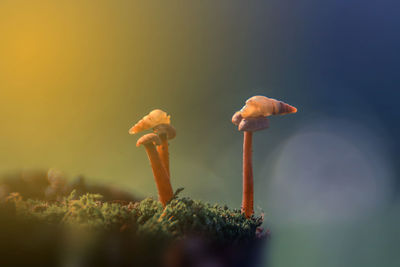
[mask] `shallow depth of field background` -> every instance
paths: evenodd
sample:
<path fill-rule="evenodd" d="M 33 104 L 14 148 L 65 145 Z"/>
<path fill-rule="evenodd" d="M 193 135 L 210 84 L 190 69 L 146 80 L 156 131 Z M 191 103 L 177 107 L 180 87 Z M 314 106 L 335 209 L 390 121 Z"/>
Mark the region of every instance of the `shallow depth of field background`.
<path fill-rule="evenodd" d="M 83 173 L 90 181 L 116 185 L 140 196 L 155 195 L 155 186 L 144 149 L 135 147 L 137 136 L 128 136 L 128 129 L 140 118 L 154 108 L 160 108 L 170 113 L 179 136 L 171 142 L 171 165 L 173 187 L 185 187 L 184 194 L 207 201 L 227 204 L 239 208 L 241 200 L 241 135 L 230 122 L 231 115 L 242 106 L 249 96 L 260 94 L 280 99 L 297 107 L 299 114 L 271 118 L 271 129 L 254 134 L 255 203 L 258 207 L 257 212 L 266 212 L 266 222 L 272 233 L 270 260 L 273 266 L 388 266 L 399 266 L 398 251 L 400 247 L 399 160 L 400 113 L 399 108 L 400 19 L 397 1 L 310 1 L 268 1 L 262 2 L 214 1 L 21 1 L 1 0 L 0 5 L 0 174 L 54 167 L 64 171 L 71 179 Z"/>

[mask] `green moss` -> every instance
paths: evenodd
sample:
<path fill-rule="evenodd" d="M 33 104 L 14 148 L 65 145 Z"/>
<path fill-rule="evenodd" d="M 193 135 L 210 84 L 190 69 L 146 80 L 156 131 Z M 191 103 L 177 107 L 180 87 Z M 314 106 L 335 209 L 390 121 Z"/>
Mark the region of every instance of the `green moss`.
<path fill-rule="evenodd" d="M 198 235 L 214 241 L 233 243 L 256 239 L 256 229 L 262 224 L 262 217 L 245 218 L 238 209 L 230 209 L 226 206 L 206 203 L 185 197 L 175 197 L 164 209 L 158 201 L 148 198 L 136 203 L 101 202 L 102 196 L 97 194 L 86 194 L 76 199 L 74 192 L 62 201 L 56 202 L 49 202 L 38 200 L 24 200 L 17 194 L 10 195 L 2 205 L 15 205 L 15 215 L 22 220 L 27 219 L 34 220 L 43 224 L 59 226 L 71 226 L 106 231 L 117 230 L 121 232 L 128 230 L 135 235 L 166 240 L 173 240 L 183 238 L 187 236 Z"/>
<path fill-rule="evenodd" d="M 0 251 L 6 256 L 0 257 L 0 266 L 64 266 L 64 260 L 71 262 L 70 266 L 165 266 L 163 263 L 167 255 L 182 259 L 195 257 L 190 253 L 203 257 L 203 253 L 209 256 L 216 257 L 228 262 L 227 266 L 248 266 L 251 259 L 264 240 L 256 228 L 262 224 L 262 217 L 245 218 L 238 209 L 230 209 L 226 206 L 215 205 L 183 197 L 176 196 L 164 209 L 157 200 L 147 198 L 139 202 L 104 201 L 100 194 L 86 194 L 79 196 L 74 192 L 60 201 L 38 200 L 25 199 L 15 192 L 0 201 Z M 191 251 L 193 244 L 197 244 L 198 250 Z M 192 266 L 186 264 L 178 266 Z"/>

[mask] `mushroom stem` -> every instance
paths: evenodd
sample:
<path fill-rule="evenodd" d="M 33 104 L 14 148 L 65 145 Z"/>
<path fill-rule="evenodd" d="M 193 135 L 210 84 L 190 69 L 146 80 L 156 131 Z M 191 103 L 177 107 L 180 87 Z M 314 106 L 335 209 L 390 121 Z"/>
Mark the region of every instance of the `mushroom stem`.
<path fill-rule="evenodd" d="M 247 218 L 250 218 L 254 211 L 253 206 L 254 191 L 253 186 L 253 182 L 252 159 L 252 131 L 244 131 L 243 152 L 243 190 L 242 209 L 242 213 L 244 213 Z"/>
<path fill-rule="evenodd" d="M 159 136 L 161 140 L 161 145 L 157 146 L 157 150 L 161 159 L 162 163 L 163 164 L 168 175 L 170 177 L 169 158 L 169 147 L 168 143 L 167 134 L 162 134 Z"/>
<path fill-rule="evenodd" d="M 167 172 L 163 165 L 155 147 L 153 143 L 149 143 L 144 145 L 151 165 L 159 196 L 159 200 L 162 204 L 164 208 L 168 201 L 172 199 L 173 195 L 173 192 L 168 173 Z"/>

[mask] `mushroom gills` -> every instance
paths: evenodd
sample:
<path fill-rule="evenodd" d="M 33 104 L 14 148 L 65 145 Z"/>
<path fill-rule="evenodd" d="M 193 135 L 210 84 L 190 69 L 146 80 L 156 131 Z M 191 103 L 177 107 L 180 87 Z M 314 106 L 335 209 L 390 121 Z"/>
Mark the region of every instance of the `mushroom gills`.
<path fill-rule="evenodd" d="M 266 117 L 259 117 L 255 118 L 243 118 L 239 124 L 238 126 L 238 130 L 241 131 L 249 131 L 253 132 L 258 131 L 269 128 L 269 119 Z"/>

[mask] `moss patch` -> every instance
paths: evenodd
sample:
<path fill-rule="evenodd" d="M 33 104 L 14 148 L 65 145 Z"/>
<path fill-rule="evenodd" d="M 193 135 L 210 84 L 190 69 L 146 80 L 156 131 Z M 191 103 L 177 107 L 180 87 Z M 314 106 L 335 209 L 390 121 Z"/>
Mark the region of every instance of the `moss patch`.
<path fill-rule="evenodd" d="M 139 202 L 111 201 L 102 201 L 102 196 L 97 194 L 86 194 L 79 196 L 73 192 L 61 201 L 52 201 L 25 199 L 18 193 L 12 193 L 0 202 L 0 251 L 3 255 L 0 259 L 0 266 L 10 266 L 19 265 L 64 266 L 66 262 L 72 266 L 164 266 L 165 255 L 174 255 L 174 252 L 166 253 L 172 248 L 183 244 L 176 256 L 182 255 L 188 244 L 199 241 L 212 254 L 231 259 L 229 266 L 250 266 L 248 258 L 244 260 L 253 250 L 254 245 L 259 243 L 258 228 L 262 223 L 262 217 L 245 218 L 238 209 L 230 209 L 226 206 L 215 205 L 176 195 L 164 209 L 159 202 L 151 198 L 147 198 Z M 172 266 L 192 266 L 186 263 Z M 240 257 L 245 264 L 239 265 Z"/>
<path fill-rule="evenodd" d="M 159 239 L 176 239 L 183 238 L 189 235 L 200 235 L 209 239 L 223 243 L 227 242 L 231 243 L 254 239 L 256 235 L 256 230 L 262 223 L 262 217 L 254 217 L 247 219 L 241 214 L 239 209 L 230 209 L 226 206 L 214 205 L 184 197 L 175 197 L 164 209 L 159 202 L 151 198 L 147 198 L 139 202 L 101 202 L 102 196 L 97 194 L 86 194 L 76 199 L 74 192 L 62 201 L 56 202 L 48 202 L 40 200 L 23 200 L 19 194 L 11 194 L 2 205 L 14 206 L 16 217 L 32 220 L 49 225 L 58 225 L 71 226 L 105 231 L 118 230 L 122 232 L 129 229 L 141 236 L 155 236 Z"/>

